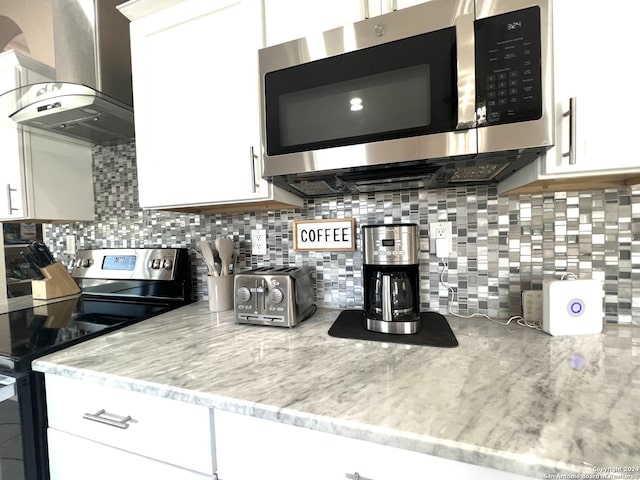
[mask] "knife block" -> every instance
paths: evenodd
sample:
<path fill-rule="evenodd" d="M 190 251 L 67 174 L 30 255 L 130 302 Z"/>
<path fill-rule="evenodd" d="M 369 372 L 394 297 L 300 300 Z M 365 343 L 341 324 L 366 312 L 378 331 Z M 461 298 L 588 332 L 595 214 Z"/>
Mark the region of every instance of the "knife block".
<path fill-rule="evenodd" d="M 77 294 L 81 292 L 80 288 L 73 278 L 69 274 L 65 266 L 60 261 L 39 269 L 45 277 L 43 280 L 32 280 L 32 295 L 34 299 L 52 299 Z"/>

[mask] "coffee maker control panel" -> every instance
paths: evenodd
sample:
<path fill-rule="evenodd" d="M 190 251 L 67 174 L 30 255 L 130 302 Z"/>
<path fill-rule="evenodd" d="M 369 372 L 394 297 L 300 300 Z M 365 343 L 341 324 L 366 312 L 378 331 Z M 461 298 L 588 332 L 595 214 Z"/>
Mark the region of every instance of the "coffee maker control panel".
<path fill-rule="evenodd" d="M 364 249 L 364 263 L 372 265 L 407 265 L 419 263 L 418 254 L 418 245 L 416 231 L 416 226 L 412 224 L 402 225 L 397 225 L 387 227 L 378 225 L 372 226 L 363 226 L 363 243 L 368 247 Z"/>

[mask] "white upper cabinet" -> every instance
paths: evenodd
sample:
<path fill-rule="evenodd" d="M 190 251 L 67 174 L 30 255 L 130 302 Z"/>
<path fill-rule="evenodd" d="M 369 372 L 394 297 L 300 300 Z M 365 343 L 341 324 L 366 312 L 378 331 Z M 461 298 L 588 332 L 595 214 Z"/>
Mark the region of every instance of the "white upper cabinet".
<path fill-rule="evenodd" d="M 266 33 L 266 45 L 270 46 L 303 37 L 311 33 L 319 33 L 370 17 L 374 17 L 398 9 L 404 8 L 421 3 L 425 3 L 424 0 L 328 0 L 312 2 L 306 2 L 298 0 L 266 0 L 265 5 Z"/>
<path fill-rule="evenodd" d="M 46 132 L 16 125 L 9 117 L 18 104 L 16 95 L 8 92 L 0 102 L 0 109 L 9 111 L 0 111 L 0 160 L 1 164 L 0 221 L 36 221 L 50 222 L 91 221 L 95 219 L 91 149 L 90 145 Z M 0 94 L 33 83 L 49 81 L 53 75 L 52 70 L 12 51 L 0 53 Z"/>
<path fill-rule="evenodd" d="M 554 64 L 556 116 L 556 145 L 543 157 L 501 182 L 498 189 L 500 193 L 513 191 L 525 193 L 534 191 L 605 187 L 636 183 L 640 177 L 640 164 L 635 153 L 633 125 L 628 119 L 632 113 L 640 110 L 640 98 L 629 94 L 628 84 L 635 77 L 633 62 L 629 61 L 627 46 L 638 42 L 634 37 L 635 20 L 640 14 L 640 3 L 615 0 L 604 6 L 578 0 L 554 0 L 552 4 L 554 24 Z M 574 109 L 570 114 L 570 99 L 575 99 Z"/>
<path fill-rule="evenodd" d="M 340 26 L 358 21 L 365 17 L 365 0 L 327 0 L 311 2 L 306 2 L 298 0 L 267 0 L 265 4 L 266 44 L 269 46 L 300 38 L 313 33 L 320 33 Z"/>
<path fill-rule="evenodd" d="M 129 2 L 119 7 L 125 16 L 132 7 L 131 40 L 137 162 L 140 206 L 144 208 L 178 209 L 193 208 L 201 211 L 213 205 L 243 204 L 248 208 L 254 206 L 301 206 L 302 200 L 273 186 L 262 178 L 262 166 L 259 136 L 259 92 L 257 51 L 262 45 L 262 13 L 260 0 L 240 0 L 212 1 L 186 0 L 140 17 L 140 1 Z"/>

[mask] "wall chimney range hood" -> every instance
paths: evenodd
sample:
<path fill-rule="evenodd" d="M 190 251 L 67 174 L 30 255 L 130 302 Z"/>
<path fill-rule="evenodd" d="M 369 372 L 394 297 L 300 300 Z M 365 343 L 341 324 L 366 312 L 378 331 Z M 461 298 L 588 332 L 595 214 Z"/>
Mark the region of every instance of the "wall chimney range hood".
<path fill-rule="evenodd" d="M 129 21 L 115 7 L 122 0 L 66 0 L 52 2 L 56 82 L 31 84 L 5 94 L 10 96 L 14 109 L 7 114 L 17 123 L 34 128 L 44 129 L 97 144 L 112 144 L 135 137 L 133 119 L 129 30 Z"/>

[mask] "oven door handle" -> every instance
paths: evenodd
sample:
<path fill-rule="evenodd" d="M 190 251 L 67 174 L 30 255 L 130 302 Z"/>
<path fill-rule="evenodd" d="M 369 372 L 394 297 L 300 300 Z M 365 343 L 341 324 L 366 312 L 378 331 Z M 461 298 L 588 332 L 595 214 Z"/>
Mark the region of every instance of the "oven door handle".
<path fill-rule="evenodd" d="M 100 410 L 93 414 L 89 413 L 84 413 L 82 418 L 104 424 L 122 429 L 127 429 L 132 418 L 131 416 L 122 417 L 112 414 L 107 413 L 104 409 L 100 409 Z M 104 417 L 105 414 L 115 418 Z"/>
<path fill-rule="evenodd" d="M 465 14 L 457 17 L 455 21 L 456 39 L 456 57 L 458 101 L 458 122 L 456 126 L 456 130 L 469 129 L 477 126 L 476 117 L 476 102 L 475 45 L 474 22 L 473 14 Z"/>
<path fill-rule="evenodd" d="M 16 378 L 0 375 L 0 402 L 3 402 L 16 396 Z"/>

